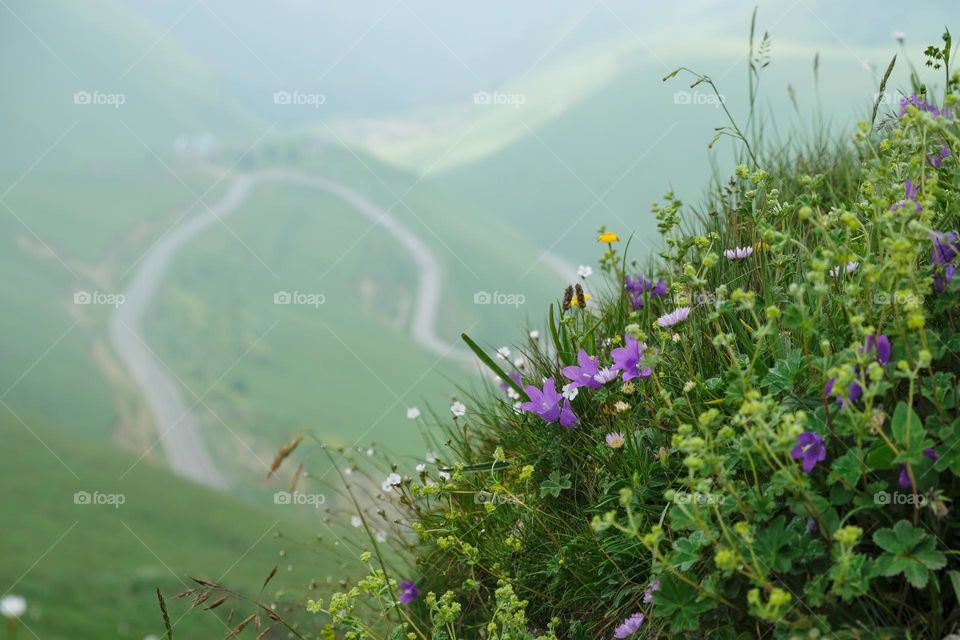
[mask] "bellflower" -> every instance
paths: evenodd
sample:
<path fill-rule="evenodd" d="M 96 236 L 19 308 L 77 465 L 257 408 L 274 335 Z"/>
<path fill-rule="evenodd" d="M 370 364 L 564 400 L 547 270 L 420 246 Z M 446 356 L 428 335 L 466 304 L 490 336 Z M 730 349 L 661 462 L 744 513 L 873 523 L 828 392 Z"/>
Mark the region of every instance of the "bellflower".
<path fill-rule="evenodd" d="M 892 205 L 891 209 L 896 210 L 907 205 L 908 203 L 912 203 L 915 207 L 916 212 L 924 210 L 918 200 L 919 190 L 919 184 L 914 184 L 911 179 L 907 179 L 905 183 L 905 196 L 903 200 Z"/>
<path fill-rule="evenodd" d="M 906 116 L 909 106 L 914 106 L 922 112 L 930 113 L 935 118 L 944 115 L 948 115 L 949 112 L 942 113 L 940 109 L 935 105 L 915 95 L 912 95 L 908 98 L 902 98 L 900 101 L 900 117 Z"/>
<path fill-rule="evenodd" d="M 667 295 L 667 285 L 663 279 L 658 279 L 656 284 L 640 275 L 626 277 L 624 286 L 625 290 L 629 296 L 632 304 L 635 309 L 641 309 L 644 305 L 645 294 L 648 293 L 650 298 L 661 297 Z"/>
<path fill-rule="evenodd" d="M 935 168 L 941 168 L 943 159 L 951 156 L 952 154 L 948 146 L 944 144 L 939 144 L 939 150 L 927 156 L 928 163 Z"/>
<path fill-rule="evenodd" d="M 546 378 L 542 390 L 532 385 L 528 385 L 524 387 L 530 401 L 521 404 L 522 409 L 536 414 L 547 423 L 560 422 L 561 426 L 568 428 L 576 426 L 578 420 L 571 410 L 570 401 L 557 392 L 553 378 Z"/>
<path fill-rule="evenodd" d="M 826 460 L 826 448 L 822 436 L 814 432 L 803 432 L 797 436 L 797 443 L 790 453 L 791 457 L 797 460 L 802 460 L 802 466 L 805 473 L 809 474 L 813 470 L 817 463 Z"/>
<path fill-rule="evenodd" d="M 417 598 L 420 594 L 419 590 L 413 581 L 402 581 L 400 587 L 400 591 L 399 600 L 401 603 L 408 604 Z"/>
<path fill-rule="evenodd" d="M 642 367 L 646 345 L 638 342 L 634 335 L 628 333 L 625 337 L 625 347 L 613 349 L 611 353 L 614 363 L 612 370 L 621 372 L 624 383 L 636 378 L 647 378 L 653 373 L 649 367 Z"/>
<path fill-rule="evenodd" d="M 886 335 L 881 334 L 879 335 L 871 335 L 867 337 L 864 347 L 861 350 L 862 353 L 871 354 L 875 353 L 875 357 L 878 363 L 882 365 L 888 364 L 890 360 L 891 346 L 889 339 Z"/>
<path fill-rule="evenodd" d="M 600 357 L 592 357 L 587 354 L 585 350 L 580 349 L 577 356 L 578 366 L 570 366 L 562 368 L 562 374 L 571 381 L 575 387 L 585 386 L 592 388 L 598 388 L 602 386 L 603 382 L 597 378 L 599 371 L 598 361 Z"/>
<path fill-rule="evenodd" d="M 953 263 L 960 251 L 960 244 L 957 232 L 953 231 L 946 232 L 935 231 L 930 234 L 934 245 L 931 256 L 931 264 L 935 267 L 934 282 L 936 291 L 944 291 L 955 276 L 956 268 Z"/>

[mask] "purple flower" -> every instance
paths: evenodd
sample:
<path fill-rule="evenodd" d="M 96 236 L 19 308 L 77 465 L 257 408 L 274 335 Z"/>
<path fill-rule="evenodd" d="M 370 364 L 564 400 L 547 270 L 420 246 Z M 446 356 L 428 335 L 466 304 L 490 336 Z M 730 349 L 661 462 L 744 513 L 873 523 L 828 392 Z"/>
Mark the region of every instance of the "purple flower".
<path fill-rule="evenodd" d="M 654 579 L 647 588 L 644 593 L 643 600 L 644 603 L 649 604 L 653 602 L 653 593 L 660 590 L 661 586 L 660 582 Z"/>
<path fill-rule="evenodd" d="M 932 153 L 927 156 L 928 163 L 935 168 L 941 168 L 943 159 L 944 159 L 952 155 L 949 147 L 944 144 L 939 144 L 939 151 Z"/>
<path fill-rule="evenodd" d="M 570 428 L 576 425 L 578 421 L 571 408 L 570 401 L 557 392 L 553 378 L 547 378 L 544 382 L 542 391 L 531 384 L 524 387 L 530 401 L 521 404 L 521 409 L 535 413 L 547 423 L 553 423 L 559 421 L 562 427 Z M 561 399 L 563 403 L 561 408 Z"/>
<path fill-rule="evenodd" d="M 664 328 L 669 327 L 684 321 L 687 319 L 691 311 L 691 307 L 680 307 L 672 312 L 663 315 L 658 318 L 657 323 L 660 327 Z"/>
<path fill-rule="evenodd" d="M 900 474 L 899 472 L 898 482 L 899 486 L 905 488 L 911 486 L 911 482 L 909 474 L 907 464 L 900 464 L 899 466 Z"/>
<path fill-rule="evenodd" d="M 580 349 L 577 356 L 578 366 L 569 366 L 562 369 L 562 375 L 572 381 L 572 387 L 580 387 L 584 386 L 592 388 L 599 388 L 604 384 L 598 377 L 599 371 L 598 362 L 600 357 L 592 357 L 587 354 L 585 350 Z"/>
<path fill-rule="evenodd" d="M 420 593 L 414 582 L 410 581 L 402 581 L 400 587 L 399 601 L 402 603 L 407 604 L 419 597 Z"/>
<path fill-rule="evenodd" d="M 847 406 L 856 402 L 862 395 L 862 389 L 858 382 L 854 381 L 848 385 L 848 393 L 846 397 L 841 395 L 832 393 L 835 383 L 835 378 L 830 378 L 824 388 L 824 395 L 829 396 L 833 395 L 836 401 L 842 408 L 846 408 Z"/>
<path fill-rule="evenodd" d="M 912 94 L 909 98 L 902 98 L 900 101 L 900 117 L 906 116 L 909 106 L 913 106 L 923 112 L 927 112 L 932 114 L 934 118 L 944 115 L 949 117 L 949 110 L 945 110 L 942 115 L 940 109 L 933 104 Z"/>
<path fill-rule="evenodd" d="M 915 210 L 918 212 L 922 211 L 923 209 L 918 200 L 919 190 L 919 185 L 914 183 L 908 178 L 905 183 L 905 196 L 903 200 L 892 205 L 891 209 L 896 210 L 906 205 L 908 202 L 912 202 L 915 206 Z"/>
<path fill-rule="evenodd" d="M 882 365 L 889 364 L 891 353 L 891 344 L 888 337 L 883 334 L 868 336 L 860 352 L 874 356 L 877 362 Z M 855 380 L 849 383 L 846 396 L 834 393 L 835 378 L 830 378 L 824 388 L 824 396 L 834 396 L 841 408 L 845 408 L 862 397 L 863 390 L 856 378 L 859 377 L 859 369 L 853 368 Z"/>
<path fill-rule="evenodd" d="M 802 466 L 805 473 L 810 474 L 817 463 L 826 460 L 826 448 L 822 436 L 814 432 L 803 432 L 797 436 L 797 443 L 790 453 L 791 457 L 798 460 L 802 459 Z"/>
<path fill-rule="evenodd" d="M 923 450 L 922 454 L 933 462 L 938 462 L 940 455 L 932 448 L 927 448 Z"/>
<path fill-rule="evenodd" d="M 881 334 L 879 335 L 871 335 L 867 337 L 865 345 L 861 350 L 862 353 L 870 354 L 876 352 L 876 359 L 881 365 L 885 365 L 889 363 L 891 351 L 890 341 L 886 335 Z"/>
<path fill-rule="evenodd" d="M 745 247 L 737 247 L 733 249 L 728 249 L 723 252 L 725 257 L 731 260 L 741 260 L 751 256 L 754 250 L 752 246 L 747 246 Z"/>
<path fill-rule="evenodd" d="M 619 639 L 623 639 L 628 638 L 637 632 L 643 623 L 645 618 L 643 612 L 637 612 L 626 619 L 623 623 L 616 627 L 614 634 L 614 638 Z"/>
<path fill-rule="evenodd" d="M 614 361 L 613 370 L 622 372 L 622 378 L 624 382 L 637 378 L 649 377 L 652 373 L 651 368 L 641 366 L 646 348 L 645 344 L 639 343 L 634 335 L 629 334 L 625 336 L 625 346 L 611 350 L 611 355 Z"/>
<path fill-rule="evenodd" d="M 952 264 L 960 251 L 960 244 L 958 244 L 958 235 L 956 231 L 943 232 L 935 231 L 930 234 L 934 245 L 931 256 L 931 263 L 935 268 L 934 281 L 935 289 L 944 292 L 956 273 L 956 267 Z"/>
<path fill-rule="evenodd" d="M 663 279 L 659 279 L 656 284 L 642 276 L 626 276 L 624 288 L 630 297 L 632 305 L 635 309 L 641 309 L 644 305 L 644 294 L 649 293 L 650 298 L 666 296 L 667 292 L 667 286 Z"/>

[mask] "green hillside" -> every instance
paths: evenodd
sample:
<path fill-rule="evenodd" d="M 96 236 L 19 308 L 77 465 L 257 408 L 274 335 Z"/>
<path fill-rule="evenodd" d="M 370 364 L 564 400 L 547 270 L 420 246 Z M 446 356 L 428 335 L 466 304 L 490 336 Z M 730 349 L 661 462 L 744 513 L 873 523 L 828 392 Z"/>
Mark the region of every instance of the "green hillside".
<path fill-rule="evenodd" d="M 141 639 L 150 634 L 161 635 L 163 629 L 154 591 L 157 586 L 168 596 L 172 620 L 178 620 L 187 608 L 173 597 L 194 576 L 217 580 L 226 586 L 256 596 L 269 569 L 280 562 L 282 569 L 262 597 L 279 605 L 305 592 L 309 582 L 332 566 L 329 558 L 312 552 L 318 534 L 326 532 L 318 517 L 290 507 L 254 506 L 186 482 L 144 461 L 123 482 L 118 479 L 136 458 L 30 423 L 37 438 L 17 422 L 4 418 L 1 423 L 6 452 L 3 477 L 5 498 L 0 504 L 0 519 L 5 525 L 0 541 L 0 572 L 4 590 L 27 597 L 30 609 L 24 621 L 36 636 L 46 639 L 104 638 Z M 227 635 L 223 625 L 209 614 L 194 613 L 175 624 L 176 638 L 207 638 Z M 123 504 L 117 507 L 106 504 L 75 504 L 74 495 L 77 491 L 106 495 L 123 494 Z M 283 552 L 295 551 L 295 559 L 283 560 Z M 225 619 L 228 606 L 217 609 Z"/>

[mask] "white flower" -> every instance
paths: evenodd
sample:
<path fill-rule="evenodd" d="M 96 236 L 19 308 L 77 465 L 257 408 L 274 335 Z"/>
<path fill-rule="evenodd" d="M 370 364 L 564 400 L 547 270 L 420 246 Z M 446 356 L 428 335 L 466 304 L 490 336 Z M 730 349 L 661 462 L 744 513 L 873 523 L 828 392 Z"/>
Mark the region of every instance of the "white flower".
<path fill-rule="evenodd" d="M 509 358 L 511 354 L 511 350 L 505 346 L 498 349 L 497 350 L 496 354 L 499 359 L 505 360 Z"/>
<path fill-rule="evenodd" d="M 576 384 L 572 382 L 562 387 L 562 393 L 563 397 L 571 401 L 573 401 L 577 396 L 579 392 L 579 388 L 573 384 Z"/>
<path fill-rule="evenodd" d="M 515 400 L 520 398 L 520 394 L 511 387 L 507 387 L 507 394 L 510 399 L 514 399 Z"/>
<path fill-rule="evenodd" d="M 440 471 L 439 470 L 438 475 L 441 479 L 445 481 L 450 479 L 451 475 L 449 472 L 444 471 Z"/>
<path fill-rule="evenodd" d="M 414 406 L 407 409 L 406 413 L 406 417 L 411 420 L 415 420 L 420 417 L 421 414 L 420 409 Z"/>
<path fill-rule="evenodd" d="M 416 465 L 416 471 L 419 473 L 424 473 L 426 470 L 426 464 L 421 463 L 421 464 Z"/>
<path fill-rule="evenodd" d="M 745 247 L 737 247 L 734 249 L 725 250 L 723 253 L 726 258 L 733 260 L 740 260 L 751 256 L 754 250 L 752 246 L 747 246 Z"/>
<path fill-rule="evenodd" d="M 901 31 L 893 31 L 890 36 L 897 42 L 902 44 L 905 39 L 905 33 Z"/>
<path fill-rule="evenodd" d="M 630 405 L 624 401 L 620 400 L 622 401 L 617 401 L 614 405 L 614 409 L 618 412 L 623 412 L 627 411 L 630 407 Z"/>
<path fill-rule="evenodd" d="M 386 532 L 381 530 L 375 531 L 375 538 L 376 542 L 381 544 L 386 542 L 388 537 Z"/>
<path fill-rule="evenodd" d="M 696 382 L 691 380 L 691 381 L 686 382 L 683 388 L 684 393 L 689 393 L 696 386 Z"/>
<path fill-rule="evenodd" d="M 676 333 L 672 334 L 671 338 L 673 342 L 678 342 L 682 339 L 681 338 L 680 334 Z"/>
<path fill-rule="evenodd" d="M 9 619 L 14 619 L 22 617 L 25 613 L 27 609 L 27 603 L 24 597 L 11 594 L 3 597 L 0 601 L 0 614 Z"/>
<path fill-rule="evenodd" d="M 370 448 L 369 447 L 366 451 L 366 455 L 371 458 L 374 454 L 374 449 Z"/>
<path fill-rule="evenodd" d="M 513 410 L 517 415 L 522 414 L 523 411 L 522 406 L 522 402 L 518 400 L 518 401 L 513 404 Z"/>
<path fill-rule="evenodd" d="M 540 336 L 540 332 L 537 330 L 533 330 L 529 332 L 529 337 L 534 340 L 538 340 Z"/>
<path fill-rule="evenodd" d="M 845 272 L 849 274 L 856 270 L 859 265 L 858 261 L 848 261 L 844 267 Z M 840 273 L 840 266 L 835 266 L 829 270 L 829 274 L 833 277 L 837 277 Z"/>
<path fill-rule="evenodd" d="M 462 402 L 456 401 L 451 405 L 450 409 L 452 413 L 455 417 L 463 417 L 466 413 L 466 406 Z"/>
<path fill-rule="evenodd" d="M 400 485 L 402 481 L 402 477 L 396 473 L 390 473 L 384 481 L 381 486 L 384 492 L 390 491 L 393 486 Z"/>
<path fill-rule="evenodd" d="M 577 272 L 579 277 L 585 279 L 591 276 L 593 272 L 591 267 L 586 265 L 579 265 Z"/>
<path fill-rule="evenodd" d="M 345 467 L 343 470 L 344 475 L 351 476 L 354 470 L 350 467 Z"/>
<path fill-rule="evenodd" d="M 514 358 L 513 363 L 516 368 L 521 369 L 525 366 L 525 360 L 521 355 L 521 357 Z"/>
<path fill-rule="evenodd" d="M 426 462 L 432 464 L 436 462 L 438 458 L 438 454 L 435 452 L 429 451 L 425 453 L 425 458 Z"/>
<path fill-rule="evenodd" d="M 358 515 L 353 515 L 351 518 L 351 525 L 355 528 L 359 528 L 361 527 L 363 523 L 362 518 Z"/>
<path fill-rule="evenodd" d="M 598 373 L 594 375 L 594 380 L 602 384 L 604 384 L 615 379 L 618 375 L 619 372 L 608 367 L 605 367 L 598 370 Z"/>

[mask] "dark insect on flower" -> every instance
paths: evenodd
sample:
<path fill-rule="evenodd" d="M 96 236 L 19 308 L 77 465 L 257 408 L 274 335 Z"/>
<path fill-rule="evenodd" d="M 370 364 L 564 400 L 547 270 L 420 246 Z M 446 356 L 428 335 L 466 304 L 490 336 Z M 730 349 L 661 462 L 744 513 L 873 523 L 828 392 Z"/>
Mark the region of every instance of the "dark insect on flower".
<path fill-rule="evenodd" d="M 578 283 L 575 287 L 577 303 L 580 309 L 584 309 L 586 304 L 587 299 L 583 290 L 582 286 Z"/>
<path fill-rule="evenodd" d="M 574 289 L 572 286 L 568 286 L 565 291 L 562 303 L 562 309 L 565 311 L 569 311 L 571 307 L 572 302 L 574 293 Z"/>

